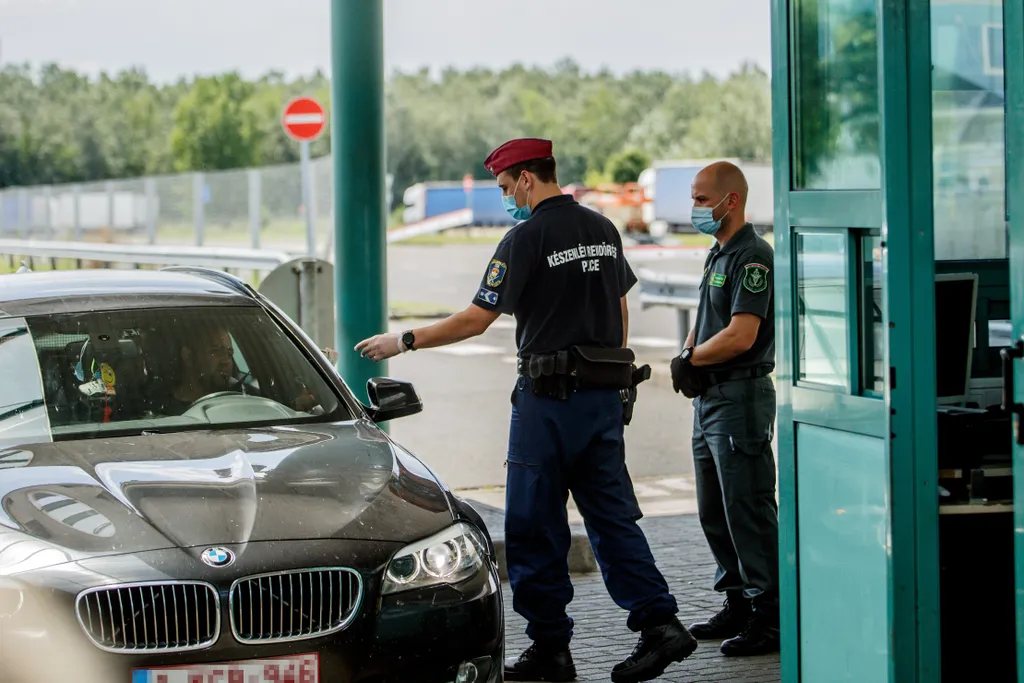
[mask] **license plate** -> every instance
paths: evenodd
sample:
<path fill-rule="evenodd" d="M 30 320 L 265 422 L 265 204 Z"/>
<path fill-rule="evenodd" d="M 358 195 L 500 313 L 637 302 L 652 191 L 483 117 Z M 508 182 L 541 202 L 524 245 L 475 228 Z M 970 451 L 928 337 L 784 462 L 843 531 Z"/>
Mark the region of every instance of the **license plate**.
<path fill-rule="evenodd" d="M 318 657 L 315 653 L 288 657 L 209 664 L 197 664 L 174 667 L 167 667 L 147 669 L 133 669 L 131 683 L 319 683 Z"/>

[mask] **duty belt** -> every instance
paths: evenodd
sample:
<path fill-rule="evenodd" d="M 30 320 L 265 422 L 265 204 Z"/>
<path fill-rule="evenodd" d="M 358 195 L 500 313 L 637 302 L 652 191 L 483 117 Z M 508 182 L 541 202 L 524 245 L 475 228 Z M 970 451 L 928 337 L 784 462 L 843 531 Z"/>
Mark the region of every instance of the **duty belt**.
<path fill-rule="evenodd" d="M 762 364 L 756 366 L 731 369 L 727 369 L 711 372 L 707 372 L 706 375 L 709 385 L 715 385 L 730 381 L 749 379 L 754 379 L 767 376 L 774 370 L 773 364 Z"/>

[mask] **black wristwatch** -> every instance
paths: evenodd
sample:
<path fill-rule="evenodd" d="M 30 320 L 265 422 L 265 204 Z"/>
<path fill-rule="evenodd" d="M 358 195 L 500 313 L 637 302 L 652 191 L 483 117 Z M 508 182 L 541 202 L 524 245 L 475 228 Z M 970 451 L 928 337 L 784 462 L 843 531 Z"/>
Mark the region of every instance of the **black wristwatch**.
<path fill-rule="evenodd" d="M 684 349 L 679 357 L 683 362 L 689 364 L 694 350 L 694 347 L 691 346 Z"/>
<path fill-rule="evenodd" d="M 411 350 L 415 350 L 414 343 L 415 345 L 415 337 L 413 331 L 406 331 L 402 336 L 401 340 L 406 349 Z"/>

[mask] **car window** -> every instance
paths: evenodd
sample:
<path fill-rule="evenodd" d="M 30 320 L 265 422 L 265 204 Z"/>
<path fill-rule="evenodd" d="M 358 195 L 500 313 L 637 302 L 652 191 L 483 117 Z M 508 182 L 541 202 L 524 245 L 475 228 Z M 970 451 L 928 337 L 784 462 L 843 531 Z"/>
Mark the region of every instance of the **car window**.
<path fill-rule="evenodd" d="M 92 312 L 31 317 L 3 328 L 16 335 L 8 353 L 0 356 L 5 368 L 9 362 L 28 368 L 14 370 L 21 374 L 0 385 L 0 402 L 8 412 L 33 402 L 40 410 L 33 428 L 20 423 L 20 443 L 28 432 L 38 440 L 57 440 L 149 431 L 171 431 L 236 426 L 257 426 L 352 419 L 339 397 L 295 344 L 261 307 L 246 307 L 201 307 Z"/>
<path fill-rule="evenodd" d="M 39 440 L 48 441 L 49 430 L 43 394 L 42 382 L 31 336 L 24 320 L 0 319 L 0 448 L 6 444 L 16 444 Z M 42 440 L 36 437 L 43 435 Z"/>

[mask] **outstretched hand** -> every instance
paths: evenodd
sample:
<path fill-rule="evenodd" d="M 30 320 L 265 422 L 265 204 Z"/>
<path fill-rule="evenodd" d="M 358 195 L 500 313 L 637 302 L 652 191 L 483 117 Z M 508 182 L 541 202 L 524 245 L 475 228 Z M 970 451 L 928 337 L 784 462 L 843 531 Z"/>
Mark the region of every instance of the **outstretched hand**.
<path fill-rule="evenodd" d="M 355 346 L 355 350 L 363 357 L 379 362 L 400 354 L 405 350 L 401 340 L 401 335 L 395 333 L 379 334 L 360 342 Z"/>

